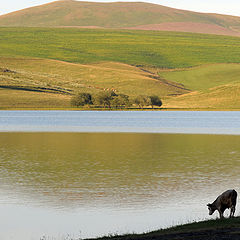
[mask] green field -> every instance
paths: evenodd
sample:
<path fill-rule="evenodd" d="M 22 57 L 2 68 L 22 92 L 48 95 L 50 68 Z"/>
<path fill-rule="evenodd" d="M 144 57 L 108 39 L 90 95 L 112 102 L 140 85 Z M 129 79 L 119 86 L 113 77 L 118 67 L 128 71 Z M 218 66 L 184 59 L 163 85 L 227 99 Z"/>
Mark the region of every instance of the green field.
<path fill-rule="evenodd" d="M 20 28 L 0 28 L 0 55 L 12 57 L 35 57 L 60 60 L 70 62 L 86 64 L 107 61 L 112 61 L 135 65 L 148 66 L 162 68 L 181 68 L 213 63 L 240 63 L 240 57 L 239 38 L 235 37 L 185 33 L 124 30 L 100 30 L 78 29 Z"/>
<path fill-rule="evenodd" d="M 239 38 L 231 37 L 201 34 L 148 31 L 123 30 L 63 29 L 57 28 L 0 28 L 0 76 L 1 82 L 0 107 L 70 107 L 70 97 L 78 92 L 89 92 L 93 94 L 110 89 L 116 89 L 116 91 L 133 97 L 139 95 L 159 95 L 163 100 L 163 107 L 170 108 L 209 108 L 236 109 L 240 108 L 240 57 Z M 3 71 L 8 68 L 10 72 Z"/>
<path fill-rule="evenodd" d="M 206 65 L 189 69 L 172 71 L 160 72 L 159 75 L 164 78 L 169 80 L 183 84 L 186 88 L 197 91 L 206 91 L 210 88 L 218 87 L 219 85 L 223 85 L 233 83 L 240 83 L 240 64 L 214 64 L 212 65 Z"/>

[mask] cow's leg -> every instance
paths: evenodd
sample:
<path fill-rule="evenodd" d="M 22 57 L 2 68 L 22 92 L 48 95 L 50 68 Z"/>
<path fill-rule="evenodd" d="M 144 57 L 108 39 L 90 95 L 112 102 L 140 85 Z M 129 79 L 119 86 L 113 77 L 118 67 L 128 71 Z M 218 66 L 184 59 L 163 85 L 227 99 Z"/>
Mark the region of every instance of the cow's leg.
<path fill-rule="evenodd" d="M 230 211 L 230 218 L 233 217 L 234 217 L 235 210 L 235 206 L 231 206 Z"/>
<path fill-rule="evenodd" d="M 221 219 L 223 219 L 224 218 L 223 213 L 221 210 L 218 210 L 220 218 Z"/>

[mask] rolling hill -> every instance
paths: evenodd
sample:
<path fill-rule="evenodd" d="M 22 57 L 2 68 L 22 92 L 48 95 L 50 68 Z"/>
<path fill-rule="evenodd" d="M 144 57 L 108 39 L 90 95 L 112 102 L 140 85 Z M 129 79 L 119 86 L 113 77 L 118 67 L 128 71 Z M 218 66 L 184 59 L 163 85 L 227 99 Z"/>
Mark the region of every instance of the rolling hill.
<path fill-rule="evenodd" d="M 163 107 L 167 108 L 222 109 L 240 109 L 240 50 L 239 46 L 240 26 L 240 17 L 236 17 L 216 14 L 206 14 L 180 10 L 149 3 L 137 2 L 93 3 L 68 0 L 62 0 L 0 16 L 0 108 L 70 108 L 70 98 L 78 92 L 88 92 L 92 94 L 111 89 L 115 90 L 119 93 L 127 94 L 132 98 L 138 95 L 159 95 L 163 101 Z"/>
<path fill-rule="evenodd" d="M 175 31 L 189 32 L 206 33 L 225 35 L 240 36 L 240 17 L 216 14 L 199 13 L 171 8 L 159 5 L 141 2 L 118 2 L 106 3 L 86 2 L 70 0 L 59 0 L 51 3 L 25 9 L 0 16 L 0 26 L 37 27 L 73 27 L 96 28 L 133 29 L 152 30 Z"/>
<path fill-rule="evenodd" d="M 147 95 L 161 95 L 162 97 L 170 95 L 179 95 L 190 92 L 180 84 L 176 83 L 159 78 L 156 74 L 144 71 L 136 67 L 125 64 L 112 62 L 106 62 L 94 64 L 77 64 L 64 62 L 57 60 L 53 60 L 21 57 L 21 58 L 0 57 L 0 107 L 12 107 L 16 108 L 21 107 L 32 108 L 43 107 L 47 108 L 56 107 L 70 107 L 70 100 L 73 95 L 78 92 L 88 92 L 94 95 L 101 91 L 113 89 L 119 93 L 123 93 L 133 97 L 137 95 L 141 95 L 143 92 Z"/>
<path fill-rule="evenodd" d="M 159 95 L 163 101 L 163 107 L 167 108 L 240 109 L 240 53 L 238 37 L 190 33 L 164 32 L 127 30 L 58 28 L 2 27 L 0 31 L 0 108 L 70 108 L 70 98 L 78 92 L 89 92 L 93 94 L 110 89 L 114 89 L 119 93 L 127 94 L 132 98 L 138 95 Z"/>

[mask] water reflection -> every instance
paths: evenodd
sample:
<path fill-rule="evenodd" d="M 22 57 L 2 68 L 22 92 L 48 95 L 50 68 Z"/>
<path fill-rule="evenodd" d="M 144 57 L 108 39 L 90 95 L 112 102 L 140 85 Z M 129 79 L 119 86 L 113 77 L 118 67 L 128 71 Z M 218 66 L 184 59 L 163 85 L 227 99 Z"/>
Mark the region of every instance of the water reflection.
<path fill-rule="evenodd" d="M 79 227 L 67 228 L 72 224 L 81 223 L 81 229 L 86 231 L 83 236 L 94 236 L 110 232 L 123 231 L 145 231 L 192 219 L 207 217 L 206 203 L 215 199 L 216 195 L 229 188 L 237 188 L 238 177 L 240 168 L 240 136 L 220 135 L 179 135 L 157 134 L 132 134 L 74 133 L 0 133 L 0 198 L 1 208 L 6 208 L 10 211 L 6 218 L 11 226 L 17 225 L 16 214 L 20 211 L 30 212 L 31 218 L 36 219 L 40 215 L 45 224 L 60 221 L 59 226 L 52 227 L 52 234 L 75 232 L 79 231 Z M 29 220 L 23 218 L 20 229 L 28 229 Z M 39 230 L 39 220 L 34 220 L 36 224 L 35 228 Z M 94 221 L 98 222 L 98 227 L 93 229 Z"/>

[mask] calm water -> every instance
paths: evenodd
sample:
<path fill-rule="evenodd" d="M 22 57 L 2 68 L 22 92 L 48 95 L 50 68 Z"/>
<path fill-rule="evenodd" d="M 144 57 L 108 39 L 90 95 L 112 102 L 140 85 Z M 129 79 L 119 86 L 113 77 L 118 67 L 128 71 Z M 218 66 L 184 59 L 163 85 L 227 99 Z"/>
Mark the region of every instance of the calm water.
<path fill-rule="evenodd" d="M 111 233 L 141 232 L 157 229 L 191 221 L 209 218 L 206 204 L 213 201 L 218 194 L 227 189 L 234 188 L 239 192 L 240 152 L 240 135 L 239 112 L 98 112 L 63 112 L 1 111 L 0 116 L 0 191 L 0 240 L 38 240 L 42 237 L 51 240 L 74 239 L 99 236 Z M 162 132 L 158 129 L 170 131 L 193 133 L 198 131 L 211 133 L 216 131 L 230 135 L 126 133 L 83 133 L 79 131 L 120 131 L 125 132 L 129 129 L 138 132 Z M 70 133 L 59 132 L 68 130 L 77 131 Z M 240 215 L 238 206 L 235 214 Z M 31 131 L 29 132 L 9 132 L 14 131 Z M 58 133 L 43 131 L 59 131 Z"/>
<path fill-rule="evenodd" d="M 201 133 L 224 134 L 240 134 L 240 111 L 222 112 L 218 111 L 134 111 L 52 111 L 0 111 L 0 131 L 14 131 L 67 132 L 130 132 L 163 133 Z"/>

